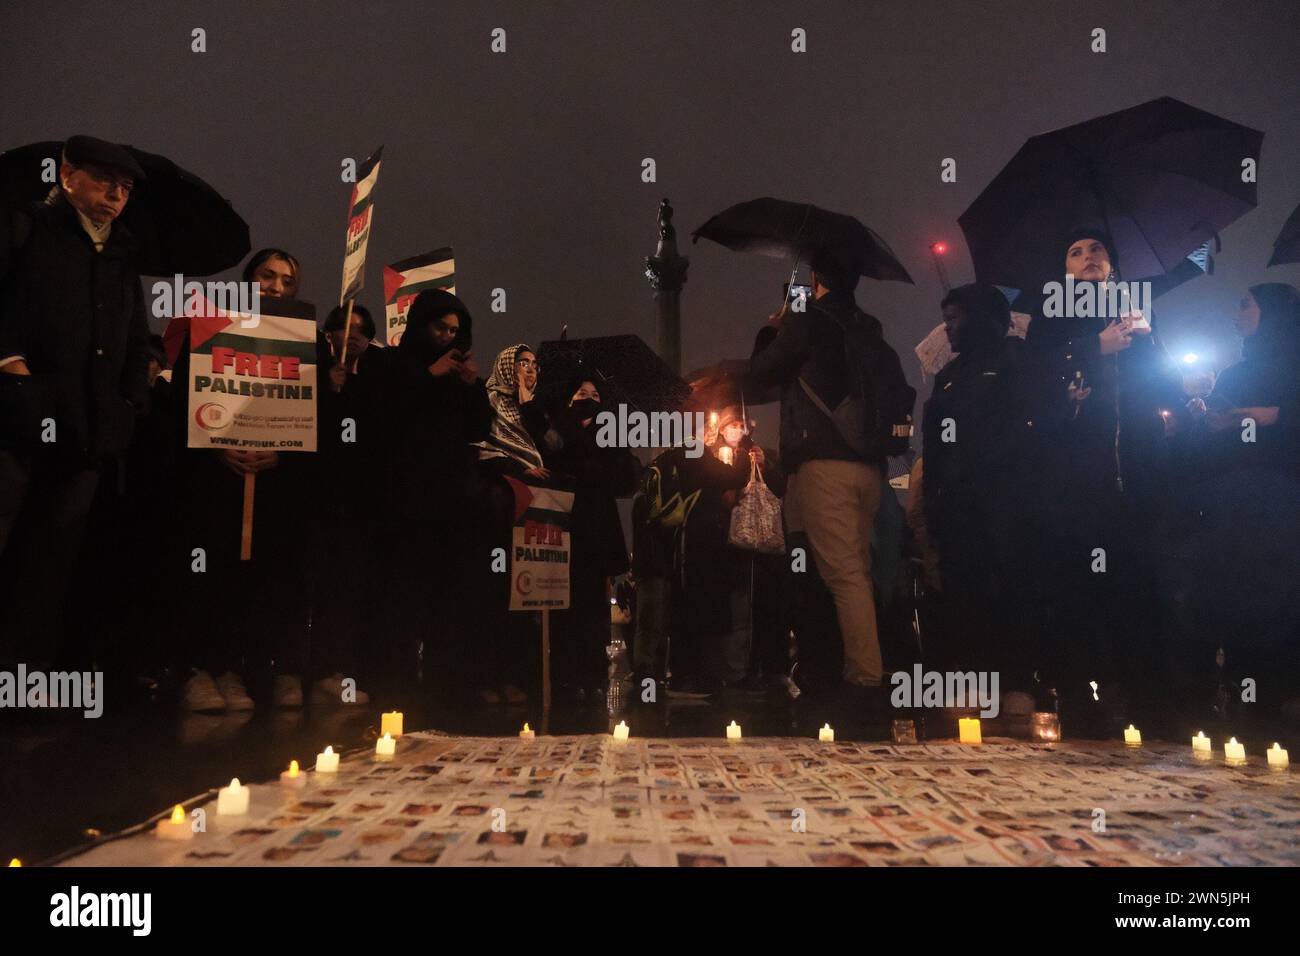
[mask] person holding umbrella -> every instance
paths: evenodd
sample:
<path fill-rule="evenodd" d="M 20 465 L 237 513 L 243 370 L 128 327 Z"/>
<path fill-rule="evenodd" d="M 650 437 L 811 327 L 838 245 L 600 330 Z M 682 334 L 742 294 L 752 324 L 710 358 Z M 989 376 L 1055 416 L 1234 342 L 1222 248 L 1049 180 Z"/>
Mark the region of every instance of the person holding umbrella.
<path fill-rule="evenodd" d="M 149 335 L 143 286 L 132 262 L 133 236 L 118 220 L 145 172 L 126 148 L 87 136 L 73 136 L 63 146 L 57 184 L 45 202 L 22 216 L 25 232 L 0 283 L 0 555 L 22 561 L 6 579 L 15 589 L 4 602 L 8 616 L 0 662 L 16 655 L 29 662 L 49 663 L 59 650 L 66 584 L 79 551 L 102 463 L 127 449 L 137 416 L 148 406 Z M 29 516 L 40 544 L 16 541 L 11 534 L 21 516 Z"/>

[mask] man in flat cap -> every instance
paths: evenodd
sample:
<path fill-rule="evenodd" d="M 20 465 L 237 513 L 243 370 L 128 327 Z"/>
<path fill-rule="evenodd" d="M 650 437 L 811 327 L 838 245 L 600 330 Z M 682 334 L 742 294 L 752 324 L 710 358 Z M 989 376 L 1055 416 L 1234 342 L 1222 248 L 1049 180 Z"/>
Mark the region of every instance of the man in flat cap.
<path fill-rule="evenodd" d="M 0 581 L 0 612 L 7 626 L 0 628 L 0 663 L 15 657 L 33 666 L 51 661 L 59 647 L 62 609 L 103 464 L 127 448 L 135 420 L 148 397 L 149 334 L 142 283 L 130 261 L 132 236 L 118 218 L 145 173 L 127 148 L 85 136 L 73 136 L 64 144 L 57 186 L 46 200 L 0 227 L 13 229 L 15 251 L 0 282 L 0 566 L 10 570 Z"/>

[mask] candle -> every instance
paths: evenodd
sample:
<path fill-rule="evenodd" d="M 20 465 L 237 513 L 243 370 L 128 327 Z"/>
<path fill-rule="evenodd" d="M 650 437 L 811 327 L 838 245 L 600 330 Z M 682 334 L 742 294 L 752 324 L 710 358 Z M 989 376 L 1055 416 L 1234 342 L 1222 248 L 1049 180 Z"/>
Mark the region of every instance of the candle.
<path fill-rule="evenodd" d="M 160 821 L 156 826 L 155 830 L 156 836 L 160 839 L 176 841 L 185 841 L 193 838 L 194 833 L 186 818 L 185 813 L 181 805 L 176 805 L 169 819 Z"/>
<path fill-rule="evenodd" d="M 381 714 L 381 734 L 388 734 L 395 738 L 400 737 L 403 733 L 403 713 L 395 711 Z"/>
<path fill-rule="evenodd" d="M 613 728 L 613 738 L 615 742 L 626 742 L 629 738 L 629 729 L 625 721 L 621 721 Z"/>
<path fill-rule="evenodd" d="M 834 742 L 834 731 L 827 722 L 819 731 L 819 742 Z"/>
<path fill-rule="evenodd" d="M 21 861 L 17 858 L 12 858 L 9 863 L 7 867 L 13 868 L 22 866 Z"/>
<path fill-rule="evenodd" d="M 1133 747 L 1137 747 L 1141 745 L 1142 741 L 1140 732 L 1131 724 L 1124 731 L 1124 739 L 1127 746 Z"/>
<path fill-rule="evenodd" d="M 376 742 L 376 756 L 393 756 L 395 753 L 395 741 L 390 733 L 385 732 Z"/>
<path fill-rule="evenodd" d="M 519 734 L 519 737 L 525 739 L 535 739 L 535 731 L 532 730 L 527 722 L 526 722 Z"/>
<path fill-rule="evenodd" d="M 1030 729 L 1031 739 L 1040 742 L 1055 742 L 1061 739 L 1059 717 L 1055 712 L 1048 712 L 1035 712 L 1031 714 Z"/>
<path fill-rule="evenodd" d="M 1236 741 L 1234 736 L 1225 745 L 1224 749 L 1225 761 L 1228 765 L 1240 765 L 1246 763 L 1246 758 L 1244 745 Z"/>
<path fill-rule="evenodd" d="M 307 779 L 306 775 L 300 772 L 300 767 L 297 760 L 291 760 L 288 770 L 280 774 L 280 782 L 282 786 L 293 788 L 301 788 L 305 786 Z"/>
<path fill-rule="evenodd" d="M 1198 734 L 1192 738 L 1193 755 L 1197 759 L 1203 760 L 1210 759 L 1212 755 L 1212 742 L 1210 738 L 1206 737 L 1202 731 L 1198 731 Z"/>
<path fill-rule="evenodd" d="M 1275 742 L 1272 748 L 1266 750 L 1268 766 L 1272 769 L 1277 770 L 1285 770 L 1289 766 L 1288 751 L 1281 748 L 1279 743 Z"/>
<path fill-rule="evenodd" d="M 982 744 L 981 726 L 979 718 L 959 718 L 959 742 L 963 744 Z"/>
<path fill-rule="evenodd" d="M 339 766 L 339 755 L 333 752 L 332 746 L 327 746 L 324 751 L 317 755 L 315 769 L 317 773 L 337 773 Z"/>
<path fill-rule="evenodd" d="M 247 814 L 249 807 L 250 793 L 249 788 L 242 786 L 237 778 L 233 778 L 229 786 L 218 791 L 218 802 L 217 811 L 218 815 L 240 815 Z"/>
<path fill-rule="evenodd" d="M 742 728 L 733 720 L 726 729 L 726 736 L 728 740 L 740 740 L 742 737 Z"/>
<path fill-rule="evenodd" d="M 721 462 L 727 465 L 734 465 L 734 453 L 730 446 L 722 445 L 718 451 L 718 457 Z"/>
<path fill-rule="evenodd" d="M 915 722 L 910 719 L 894 719 L 891 723 L 892 740 L 898 744 L 914 744 L 918 743 Z"/>

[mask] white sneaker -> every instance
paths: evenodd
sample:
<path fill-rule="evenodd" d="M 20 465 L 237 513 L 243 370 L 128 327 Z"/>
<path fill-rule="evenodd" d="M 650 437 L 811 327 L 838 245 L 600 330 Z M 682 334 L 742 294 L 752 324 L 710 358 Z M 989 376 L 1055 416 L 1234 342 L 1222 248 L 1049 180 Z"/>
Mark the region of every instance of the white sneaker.
<path fill-rule="evenodd" d="M 227 709 L 233 711 L 250 711 L 254 709 L 254 702 L 248 694 L 245 686 L 239 675 L 228 671 L 219 676 L 215 683 L 216 688 L 225 699 Z"/>
<path fill-rule="evenodd" d="M 299 677 L 292 675 L 279 675 L 274 678 L 272 687 L 273 705 L 278 708 L 301 708 L 303 704 L 302 682 Z"/>
<path fill-rule="evenodd" d="M 182 708 L 189 711 L 203 712 L 225 711 L 227 703 L 210 674 L 205 671 L 198 671 L 183 684 L 180 701 Z"/>
<path fill-rule="evenodd" d="M 334 704 L 353 704 L 364 705 L 369 703 L 370 699 L 367 693 L 358 689 L 354 689 L 355 701 L 343 701 L 343 674 L 335 674 L 329 677 L 318 680 L 314 686 L 316 692 L 323 698 Z"/>

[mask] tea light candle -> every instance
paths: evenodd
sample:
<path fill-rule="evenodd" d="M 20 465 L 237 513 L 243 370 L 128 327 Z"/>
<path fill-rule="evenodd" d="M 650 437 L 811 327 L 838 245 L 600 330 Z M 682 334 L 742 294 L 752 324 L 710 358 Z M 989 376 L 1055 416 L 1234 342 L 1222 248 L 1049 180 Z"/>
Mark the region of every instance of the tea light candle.
<path fill-rule="evenodd" d="M 1235 737 L 1231 737 L 1229 742 L 1225 743 L 1224 750 L 1225 762 L 1230 765 L 1237 765 L 1244 764 L 1246 760 L 1244 745 L 1236 741 Z"/>
<path fill-rule="evenodd" d="M 242 786 L 237 778 L 233 778 L 228 787 L 222 788 L 218 791 L 218 801 L 217 812 L 219 816 L 228 815 L 240 815 L 247 814 L 249 806 L 250 794 L 249 788 Z"/>
<path fill-rule="evenodd" d="M 738 740 L 742 739 L 742 728 L 733 720 L 726 729 L 726 736 L 728 740 Z"/>
<path fill-rule="evenodd" d="M 381 734 L 386 734 L 395 738 L 400 737 L 403 733 L 403 713 L 395 711 L 381 714 Z"/>
<path fill-rule="evenodd" d="M 1268 765 L 1271 769 L 1278 770 L 1285 770 L 1289 766 L 1288 751 L 1281 748 L 1279 743 L 1275 742 L 1273 747 L 1266 750 Z"/>
<path fill-rule="evenodd" d="M 282 786 L 293 788 L 301 788 L 305 786 L 307 779 L 306 775 L 300 772 L 299 764 L 297 760 L 291 760 L 288 770 L 280 774 L 280 782 Z"/>
<path fill-rule="evenodd" d="M 982 743 L 981 725 L 979 718 L 959 718 L 959 743 L 977 745 Z"/>
<path fill-rule="evenodd" d="M 898 744 L 914 744 L 918 743 L 915 722 L 910 719 L 894 719 L 891 723 L 891 732 L 893 741 Z"/>
<path fill-rule="evenodd" d="M 613 740 L 616 742 L 626 742 L 629 738 L 629 729 L 625 721 L 621 721 L 613 728 Z"/>
<path fill-rule="evenodd" d="M 175 841 L 186 841 L 193 838 L 194 834 L 181 805 L 176 805 L 169 819 L 160 821 L 156 826 L 155 833 L 159 839 Z"/>
<path fill-rule="evenodd" d="M 1030 731 L 1031 739 L 1041 742 L 1055 742 L 1061 739 L 1059 717 L 1055 712 L 1035 712 L 1031 714 L 1030 725 Z"/>
<path fill-rule="evenodd" d="M 378 738 L 376 742 L 376 756 L 393 756 L 395 753 L 395 741 L 390 733 L 384 733 L 382 737 Z"/>
<path fill-rule="evenodd" d="M 519 737 L 525 739 L 535 739 L 535 731 L 532 730 L 527 722 L 526 722 L 519 734 Z"/>
<path fill-rule="evenodd" d="M 1142 741 L 1140 732 L 1131 724 L 1124 731 L 1124 740 L 1127 746 L 1134 747 L 1140 746 Z"/>
<path fill-rule="evenodd" d="M 331 746 L 327 746 L 324 751 L 317 755 L 315 769 L 317 773 L 337 773 L 339 766 L 339 755 L 334 752 Z"/>
<path fill-rule="evenodd" d="M 12 858 L 7 866 L 10 868 L 17 868 L 22 866 L 21 861 L 17 858 Z"/>
<path fill-rule="evenodd" d="M 1192 738 L 1193 756 L 1198 759 L 1210 759 L 1212 752 L 1212 742 L 1210 738 L 1206 737 L 1202 731 L 1198 731 L 1198 734 Z"/>
<path fill-rule="evenodd" d="M 819 742 L 834 742 L 834 731 L 827 722 L 819 731 Z"/>

